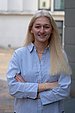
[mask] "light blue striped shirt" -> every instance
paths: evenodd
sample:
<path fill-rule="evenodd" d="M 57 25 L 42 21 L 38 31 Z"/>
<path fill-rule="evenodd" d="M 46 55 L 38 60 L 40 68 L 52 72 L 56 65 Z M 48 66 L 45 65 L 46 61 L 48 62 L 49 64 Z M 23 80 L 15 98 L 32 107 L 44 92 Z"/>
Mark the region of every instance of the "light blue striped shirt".
<path fill-rule="evenodd" d="M 48 46 L 45 50 L 40 61 L 39 58 L 37 54 L 36 49 L 33 43 L 31 43 L 26 47 L 22 47 L 16 50 L 12 56 L 11 60 L 10 60 L 7 72 L 7 78 L 9 89 L 10 94 L 15 97 L 14 106 L 14 112 L 19 113 L 62 113 L 64 110 L 63 105 L 63 101 L 65 98 L 65 97 L 69 96 L 70 90 L 71 79 L 70 75 L 63 75 L 65 74 L 51 76 L 49 73 L 50 73 L 50 50 Z M 59 86 L 51 90 L 47 90 L 47 91 L 40 92 L 40 98 L 38 99 L 37 100 L 38 83 L 52 82 L 54 81 L 58 81 Z M 21 73 L 22 77 L 28 82 L 23 83 L 21 82 L 17 82 L 14 77 L 15 77 L 16 73 Z"/>

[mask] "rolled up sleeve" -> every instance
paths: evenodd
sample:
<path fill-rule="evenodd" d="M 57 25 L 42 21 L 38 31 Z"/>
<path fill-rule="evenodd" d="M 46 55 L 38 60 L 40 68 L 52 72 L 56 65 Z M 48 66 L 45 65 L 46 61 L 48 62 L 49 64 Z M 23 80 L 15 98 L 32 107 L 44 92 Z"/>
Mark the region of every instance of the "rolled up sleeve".
<path fill-rule="evenodd" d="M 40 93 L 40 95 L 41 101 L 43 105 L 49 104 L 60 100 L 64 99 L 69 96 L 70 92 L 71 78 L 71 76 L 70 75 L 66 75 L 62 74 L 59 79 L 58 82 L 58 87 L 54 88 L 51 90 L 45 91 Z"/>
<path fill-rule="evenodd" d="M 9 89 L 9 93 L 13 96 L 17 98 L 30 98 L 35 99 L 37 97 L 38 83 L 31 83 L 27 82 L 23 83 L 21 82 L 17 82 L 14 77 L 15 77 L 16 73 L 20 73 L 20 66 L 19 62 L 20 64 L 19 54 L 18 56 L 16 51 L 15 51 L 10 61 L 7 72 L 7 80 Z"/>

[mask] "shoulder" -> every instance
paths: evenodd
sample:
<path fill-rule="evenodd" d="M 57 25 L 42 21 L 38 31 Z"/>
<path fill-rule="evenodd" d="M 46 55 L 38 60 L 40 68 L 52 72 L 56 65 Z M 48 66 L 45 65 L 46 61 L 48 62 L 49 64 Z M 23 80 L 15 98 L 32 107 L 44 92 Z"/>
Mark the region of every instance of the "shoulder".
<path fill-rule="evenodd" d="M 14 51 L 14 52 L 19 54 L 20 53 L 25 52 L 27 49 L 27 47 L 21 47 L 19 48 Z"/>
<path fill-rule="evenodd" d="M 31 52 L 33 50 L 34 44 L 30 43 L 29 45 L 22 47 L 19 48 L 14 51 L 19 54 L 20 53 L 24 53 Z"/>
<path fill-rule="evenodd" d="M 19 57 L 25 56 L 30 54 L 33 49 L 33 44 L 29 44 L 29 45 L 22 47 L 19 48 L 14 51 L 14 54 L 17 56 L 21 56 Z"/>
<path fill-rule="evenodd" d="M 27 47 L 22 47 L 15 49 L 15 50 L 12 55 L 12 59 L 14 56 L 16 58 L 24 56 L 27 52 Z"/>

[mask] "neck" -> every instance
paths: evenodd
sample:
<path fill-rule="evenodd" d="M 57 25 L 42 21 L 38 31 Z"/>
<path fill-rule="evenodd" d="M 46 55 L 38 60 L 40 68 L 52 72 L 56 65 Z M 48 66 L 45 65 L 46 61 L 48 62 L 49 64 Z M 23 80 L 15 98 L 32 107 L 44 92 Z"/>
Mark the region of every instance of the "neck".
<path fill-rule="evenodd" d="M 42 42 L 37 43 L 39 42 L 34 42 L 34 43 L 36 47 L 37 52 L 41 54 L 42 53 L 43 53 L 45 48 L 48 46 L 48 42 L 44 43 L 43 42 L 41 43 Z"/>

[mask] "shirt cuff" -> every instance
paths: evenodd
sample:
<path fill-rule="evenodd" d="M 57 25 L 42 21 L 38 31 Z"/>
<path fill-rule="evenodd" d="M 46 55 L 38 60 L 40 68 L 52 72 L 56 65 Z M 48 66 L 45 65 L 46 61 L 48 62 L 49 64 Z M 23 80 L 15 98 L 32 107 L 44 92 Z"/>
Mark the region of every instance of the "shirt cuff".
<path fill-rule="evenodd" d="M 31 86 L 27 92 L 27 94 L 25 91 L 24 97 L 31 98 L 32 99 L 36 99 L 37 97 L 38 87 L 38 83 L 34 83 L 32 84 L 31 85 Z"/>
<path fill-rule="evenodd" d="M 55 98 L 55 96 L 52 91 L 45 91 L 40 93 L 40 97 L 42 104 L 42 105 L 46 105 L 54 102 L 58 100 Z"/>

